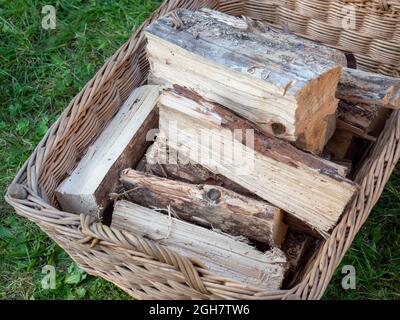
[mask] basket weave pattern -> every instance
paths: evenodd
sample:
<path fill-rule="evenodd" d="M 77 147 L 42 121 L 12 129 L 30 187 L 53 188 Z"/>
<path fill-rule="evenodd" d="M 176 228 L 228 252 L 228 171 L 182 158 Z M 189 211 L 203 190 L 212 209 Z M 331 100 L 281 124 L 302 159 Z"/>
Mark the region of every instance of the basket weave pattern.
<path fill-rule="evenodd" d="M 257 19 L 266 21 L 274 25 L 281 27 L 285 25 L 292 32 L 343 50 L 354 53 L 360 69 L 396 76 L 400 76 L 400 2 L 396 0 L 287 0 L 250 0 L 244 2 L 244 14 L 248 15 Z"/>
<path fill-rule="evenodd" d="M 279 6 L 270 6 L 274 1 L 228 1 L 224 0 L 182 1 L 171 0 L 165 2 L 107 62 L 72 101 L 57 121 L 49 130 L 12 182 L 23 185 L 28 194 L 27 197 L 13 197 L 7 194 L 6 199 L 19 214 L 34 222 L 70 254 L 79 266 L 91 274 L 102 277 L 114 283 L 134 297 L 140 299 L 207 299 L 211 298 L 264 299 L 281 299 L 290 298 L 317 299 L 322 296 L 335 270 L 378 199 L 400 155 L 400 115 L 398 111 L 393 112 L 371 153 L 358 172 L 357 181 L 360 185 L 360 190 L 329 238 L 325 240 L 308 264 L 301 279 L 289 290 L 267 291 L 215 275 L 206 270 L 198 261 L 180 256 L 167 247 L 139 236 L 105 226 L 89 217 L 59 210 L 54 199 L 54 189 L 71 172 L 90 145 L 109 121 L 133 89 L 146 81 L 148 70 L 145 52 L 144 28 L 160 16 L 178 7 L 197 9 L 204 7 L 214 8 L 235 15 L 247 14 L 253 17 L 272 21 Z M 294 1 L 278 1 L 295 10 L 303 6 L 316 19 L 326 17 L 325 11 L 331 12 L 323 5 L 316 10 L 312 3 L 342 3 L 338 1 Z M 367 12 L 373 13 L 382 9 L 375 2 L 357 1 L 357 5 Z M 384 1 L 396 15 L 400 8 L 397 1 Z M 392 38 L 399 38 L 399 32 L 393 32 Z M 324 31 L 333 38 L 338 34 Z M 273 7 L 275 14 L 268 10 Z"/>

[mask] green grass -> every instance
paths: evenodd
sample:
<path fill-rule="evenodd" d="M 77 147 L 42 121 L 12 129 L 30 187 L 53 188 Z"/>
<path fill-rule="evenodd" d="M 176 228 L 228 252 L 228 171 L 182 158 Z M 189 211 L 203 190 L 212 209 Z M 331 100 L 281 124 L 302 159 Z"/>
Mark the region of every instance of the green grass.
<path fill-rule="evenodd" d="M 129 37 L 134 29 L 157 8 L 161 1 L 103 1 L 32 1 L 20 0 L 8 1 L 0 0 L 0 188 L 1 192 L 0 219 L 0 299 L 124 299 L 129 297 L 113 285 L 103 280 L 89 276 L 80 271 L 64 251 L 53 242 L 31 222 L 17 216 L 3 200 L 4 193 L 7 185 L 50 126 L 57 118 L 73 97 L 105 62 Z M 41 290 L 42 267 L 47 264 L 55 265 L 57 272 L 57 285 L 55 290 Z M 41 8 L 47 4 L 54 4 L 57 11 L 56 30 L 44 30 L 41 26 L 42 17 Z"/>
<path fill-rule="evenodd" d="M 0 193 L 0 299 L 128 299 L 127 295 L 113 285 L 101 279 L 90 276 L 78 268 L 63 250 L 52 241 L 32 223 L 16 215 L 3 199 L 6 187 L 50 126 L 72 98 L 94 74 L 99 67 L 126 41 L 133 30 L 156 8 L 160 1 L 129 0 L 121 1 L 85 1 L 69 0 L 45 1 L 0 0 Z M 400 287 L 399 232 L 400 220 L 398 212 L 400 208 L 400 170 L 390 180 L 381 200 L 374 210 L 371 217 L 359 235 L 342 263 L 355 265 L 357 274 L 357 289 L 345 291 L 340 285 L 342 275 L 339 268 L 328 289 L 325 297 L 333 299 L 358 299 L 363 298 L 380 299 L 399 298 Z M 41 7 L 47 4 L 55 4 L 57 12 L 57 25 L 55 30 L 42 30 L 41 25 Z M 42 268 L 46 265 L 53 265 L 56 269 L 56 290 L 45 290 L 41 288 Z"/>
<path fill-rule="evenodd" d="M 353 243 L 336 272 L 325 295 L 326 298 L 345 299 L 400 299 L 400 183 L 400 166 L 398 165 L 391 177 L 378 203 L 374 208 L 370 216 L 355 239 Z M 343 265 L 354 265 L 356 272 L 356 290 L 343 290 L 341 284 L 341 280 L 344 275 L 341 272 Z"/>

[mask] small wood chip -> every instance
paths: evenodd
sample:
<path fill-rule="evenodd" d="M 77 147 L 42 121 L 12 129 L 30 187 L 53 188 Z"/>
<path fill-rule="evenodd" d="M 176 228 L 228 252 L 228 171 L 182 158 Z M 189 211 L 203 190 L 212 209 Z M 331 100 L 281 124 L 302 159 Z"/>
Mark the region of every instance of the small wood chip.
<path fill-rule="evenodd" d="M 9 196 L 14 198 L 22 200 L 27 198 L 28 194 L 28 193 L 24 187 L 23 185 L 14 183 L 9 185 L 7 192 Z"/>
<path fill-rule="evenodd" d="M 284 89 L 283 96 L 285 96 L 287 92 L 296 82 L 296 80 L 291 80 L 285 87 Z"/>
<path fill-rule="evenodd" d="M 183 23 L 179 16 L 178 15 L 176 11 L 173 11 L 171 14 L 171 16 L 173 20 L 174 28 L 176 29 L 180 29 L 182 27 Z"/>

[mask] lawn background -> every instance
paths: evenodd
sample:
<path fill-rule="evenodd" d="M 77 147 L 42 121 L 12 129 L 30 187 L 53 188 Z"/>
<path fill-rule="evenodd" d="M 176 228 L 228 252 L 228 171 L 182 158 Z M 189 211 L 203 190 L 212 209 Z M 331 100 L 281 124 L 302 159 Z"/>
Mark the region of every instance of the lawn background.
<path fill-rule="evenodd" d="M 161 1 L 84 1 L 70 0 L 26 1 L 18 0 L 8 1 L 0 0 L 0 207 L 0 299 L 130 299 L 124 292 L 104 280 L 90 276 L 76 266 L 66 253 L 31 222 L 16 215 L 10 206 L 5 203 L 4 194 L 7 186 L 39 141 L 69 102 L 104 63 L 128 38 L 134 29 L 157 8 Z M 354 242 L 332 280 L 324 299 L 400 299 L 400 220 L 399 216 L 400 202 L 400 169 L 396 168 L 379 202 Z M 341 286 L 341 267 L 347 264 L 354 265 L 357 273 L 357 289 L 345 291 Z M 56 30 L 44 30 L 41 26 L 42 17 L 41 8 L 49 4 L 54 5 L 57 11 Z M 54 265 L 57 272 L 56 290 L 41 289 L 42 267 L 47 264 Z"/>

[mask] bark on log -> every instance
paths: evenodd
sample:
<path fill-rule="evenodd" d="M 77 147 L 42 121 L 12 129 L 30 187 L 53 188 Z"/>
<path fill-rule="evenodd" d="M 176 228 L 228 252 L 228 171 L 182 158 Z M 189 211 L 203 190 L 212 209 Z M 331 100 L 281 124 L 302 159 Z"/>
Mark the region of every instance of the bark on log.
<path fill-rule="evenodd" d="M 337 98 L 350 102 L 357 103 L 377 105 L 387 108 L 396 109 L 400 109 L 400 79 L 396 78 L 368 72 L 356 69 L 345 68 L 342 73 L 336 94 Z"/>
<path fill-rule="evenodd" d="M 148 207 L 174 211 L 180 218 L 193 222 L 237 236 L 241 236 L 279 247 L 284 239 L 287 227 L 282 223 L 283 211 L 265 202 L 246 197 L 224 188 L 217 186 L 201 184 L 196 185 L 150 175 L 130 169 L 122 171 L 120 179 L 124 187 L 124 195 L 126 199 L 139 204 Z"/>
<path fill-rule="evenodd" d="M 176 156 L 178 155 L 177 151 L 170 147 L 162 137 L 158 137 L 146 154 L 145 172 L 162 177 L 194 184 L 207 184 L 220 186 L 246 196 L 253 196 L 255 195 L 238 184 L 221 175 L 216 174 L 206 168 L 191 160 L 182 156 L 181 153 L 179 158 Z"/>
<path fill-rule="evenodd" d="M 377 105 L 357 104 L 342 101 L 339 103 L 338 114 L 338 119 L 362 130 L 367 134 L 376 137 L 378 136 L 383 128 L 386 121 L 390 115 L 391 110 Z"/>
<path fill-rule="evenodd" d="M 361 153 L 365 143 L 360 144 L 360 139 L 365 141 L 375 142 L 382 130 L 388 117 L 390 116 L 391 110 L 377 105 L 357 104 L 344 101 L 339 102 L 337 128 L 333 136 L 328 142 L 324 150 L 324 155 L 336 162 L 346 162 L 350 163 Z"/>

